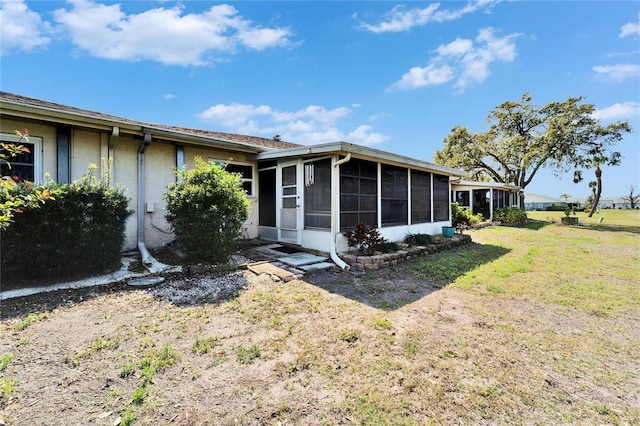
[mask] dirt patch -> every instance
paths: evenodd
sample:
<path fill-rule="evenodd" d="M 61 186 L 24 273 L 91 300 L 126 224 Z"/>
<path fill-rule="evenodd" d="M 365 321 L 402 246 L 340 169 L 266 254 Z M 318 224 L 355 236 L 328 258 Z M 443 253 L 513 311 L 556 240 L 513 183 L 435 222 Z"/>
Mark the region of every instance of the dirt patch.
<path fill-rule="evenodd" d="M 0 329 L 0 378 L 12 391 L 2 394 L 2 422 L 15 425 L 84 424 L 273 425 L 374 424 L 421 424 L 430 420 L 442 424 L 505 424 L 517 419 L 524 424 L 630 424 L 638 421 L 640 397 L 638 312 L 631 312 L 617 318 L 599 317 L 565 307 L 462 291 L 454 287 L 439 288 L 427 279 L 416 280 L 406 265 L 358 275 L 335 269 L 308 274 L 304 279 L 282 282 L 244 270 L 185 276 L 168 276 L 163 285 L 136 290 L 123 284 L 79 290 L 54 292 L 3 302 Z"/>

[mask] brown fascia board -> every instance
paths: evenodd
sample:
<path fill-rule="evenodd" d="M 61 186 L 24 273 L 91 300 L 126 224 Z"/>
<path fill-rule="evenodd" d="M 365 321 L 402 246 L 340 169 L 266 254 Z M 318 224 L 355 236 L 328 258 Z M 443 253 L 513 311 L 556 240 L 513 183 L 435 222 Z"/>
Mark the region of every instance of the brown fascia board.
<path fill-rule="evenodd" d="M 158 124 L 145 123 L 120 117 L 95 112 L 25 97 L 5 92 L 0 92 L 0 113 L 4 115 L 27 119 L 94 129 L 109 132 L 115 127 L 119 128 L 121 134 L 130 134 L 141 138 L 146 133 L 151 133 L 155 140 L 179 144 L 225 148 L 243 152 L 254 153 L 294 147 L 299 145 L 286 142 L 270 140 L 265 138 L 194 129 Z"/>
<path fill-rule="evenodd" d="M 465 171 L 444 166 L 388 152 L 342 141 L 330 143 L 304 146 L 272 152 L 264 152 L 256 155 L 256 160 L 262 160 L 283 158 L 308 157 L 332 154 L 340 154 L 345 155 L 349 153 L 363 159 L 380 161 L 386 164 L 396 165 L 402 167 L 411 166 L 415 168 L 438 173 L 449 176 L 462 177 L 466 175 Z"/>

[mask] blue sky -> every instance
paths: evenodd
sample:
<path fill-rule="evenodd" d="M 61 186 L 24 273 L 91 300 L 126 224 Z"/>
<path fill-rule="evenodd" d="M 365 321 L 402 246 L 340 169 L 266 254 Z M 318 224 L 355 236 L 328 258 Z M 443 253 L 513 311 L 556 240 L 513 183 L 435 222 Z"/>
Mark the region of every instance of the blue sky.
<path fill-rule="evenodd" d="M 580 95 L 595 106 L 602 123 L 628 119 L 634 130 L 618 147 L 624 156 L 622 166 L 603 168 L 604 196 L 624 196 L 630 183 L 640 189 L 640 3 L 616 1 L 479 1 L 406 2 L 370 1 L 244 1 L 223 3 L 204 1 L 135 1 L 113 2 L 86 0 L 60 1 L 2 0 L 0 90 L 143 121 L 269 137 L 279 134 L 286 141 L 309 144 L 343 140 L 431 162 L 452 127 L 462 125 L 474 132 L 487 130 L 484 120 L 490 110 L 504 101 L 517 100 L 527 91 L 538 106 Z M 585 171 L 585 182 L 575 186 L 569 173 L 558 177 L 543 169 L 525 191 L 557 197 L 564 193 L 585 198 L 593 172 Z"/>

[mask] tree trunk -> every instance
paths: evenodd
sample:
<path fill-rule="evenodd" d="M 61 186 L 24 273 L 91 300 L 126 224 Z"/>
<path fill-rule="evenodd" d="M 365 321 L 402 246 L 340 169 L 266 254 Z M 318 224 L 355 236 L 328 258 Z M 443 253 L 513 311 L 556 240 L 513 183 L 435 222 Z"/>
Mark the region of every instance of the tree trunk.
<path fill-rule="evenodd" d="M 595 170 L 596 180 L 597 185 L 596 188 L 597 188 L 594 192 L 594 198 L 591 210 L 589 214 L 588 213 L 588 217 L 592 217 L 595 212 L 597 209 L 602 190 L 602 186 L 601 175 L 602 174 L 601 170 L 598 165 Z"/>

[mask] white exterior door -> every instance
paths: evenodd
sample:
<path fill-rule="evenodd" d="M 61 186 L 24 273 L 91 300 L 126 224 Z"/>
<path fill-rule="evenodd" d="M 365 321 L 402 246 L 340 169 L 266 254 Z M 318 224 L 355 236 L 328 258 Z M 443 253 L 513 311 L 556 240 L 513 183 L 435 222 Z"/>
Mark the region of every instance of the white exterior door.
<path fill-rule="evenodd" d="M 301 240 L 302 221 L 301 218 L 301 207 L 302 203 L 300 191 L 301 186 L 299 181 L 300 179 L 299 166 L 296 161 L 295 163 L 283 163 L 278 166 L 277 182 L 278 192 L 277 207 L 278 213 L 277 217 L 278 241 L 294 244 L 300 244 Z"/>

